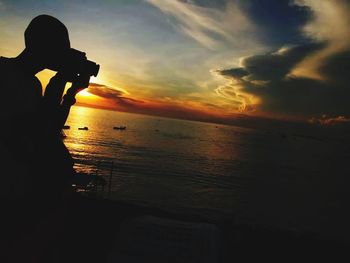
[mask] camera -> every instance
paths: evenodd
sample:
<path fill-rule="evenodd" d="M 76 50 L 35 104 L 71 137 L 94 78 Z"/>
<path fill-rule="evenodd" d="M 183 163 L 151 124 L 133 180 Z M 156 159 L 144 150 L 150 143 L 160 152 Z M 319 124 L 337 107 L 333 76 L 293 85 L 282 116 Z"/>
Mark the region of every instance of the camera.
<path fill-rule="evenodd" d="M 69 81 L 73 81 L 76 76 L 97 76 L 99 71 L 100 65 L 92 61 L 88 60 L 85 53 L 76 49 L 70 48 L 66 53 L 59 58 L 59 62 L 56 68 L 51 68 L 56 71 L 60 71 L 64 72 L 66 76 L 68 76 Z"/>

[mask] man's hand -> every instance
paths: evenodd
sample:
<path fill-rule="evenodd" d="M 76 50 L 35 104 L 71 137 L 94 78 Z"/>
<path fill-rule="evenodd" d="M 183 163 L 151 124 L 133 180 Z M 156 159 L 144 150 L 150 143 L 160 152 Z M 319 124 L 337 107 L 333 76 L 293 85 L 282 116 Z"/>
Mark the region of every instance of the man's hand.
<path fill-rule="evenodd" d="M 58 71 L 56 74 L 56 77 L 60 79 L 61 81 L 68 82 L 72 82 L 77 76 L 77 74 L 69 72 L 62 71 Z"/>
<path fill-rule="evenodd" d="M 64 93 L 66 82 L 67 84 L 67 76 L 66 76 L 60 72 L 57 72 L 56 75 L 51 78 L 45 90 L 44 94 L 44 98 L 45 102 L 51 105 L 59 105 L 61 102 L 63 93 Z"/>
<path fill-rule="evenodd" d="M 68 105 L 69 106 L 75 104 L 76 100 L 75 99 L 76 94 L 89 86 L 90 76 L 86 76 L 80 75 L 75 78 L 75 80 L 73 80 L 72 85 L 67 91 L 64 97 L 63 102 L 64 105 Z"/>
<path fill-rule="evenodd" d="M 73 80 L 72 85 L 68 90 L 67 93 L 68 94 L 75 97 L 76 94 L 82 90 L 88 87 L 89 86 L 90 76 L 87 76 L 82 75 L 78 76 Z"/>
<path fill-rule="evenodd" d="M 74 88 L 75 94 L 76 94 L 80 91 L 88 87 L 89 86 L 90 76 L 88 75 L 78 75 L 73 81 L 72 83 L 72 87 L 70 88 Z"/>

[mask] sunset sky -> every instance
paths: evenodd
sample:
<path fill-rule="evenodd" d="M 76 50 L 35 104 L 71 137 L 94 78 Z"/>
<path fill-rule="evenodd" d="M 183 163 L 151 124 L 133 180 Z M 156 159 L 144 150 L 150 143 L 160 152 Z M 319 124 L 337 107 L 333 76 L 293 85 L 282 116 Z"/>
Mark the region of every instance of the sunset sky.
<path fill-rule="evenodd" d="M 340 0 L 170 0 L 50 1 L 34 1 L 30 0 L 14 1 L 0 0 L 0 56 L 15 57 L 24 47 L 23 33 L 30 20 L 40 14 L 49 14 L 61 20 L 68 28 L 72 47 L 86 52 L 88 57 L 101 65 L 100 76 L 91 79 L 92 85 L 78 97 L 79 103 L 125 111 L 202 120 L 228 119 L 246 115 L 264 117 L 307 120 L 320 118 L 324 119 L 348 121 L 350 114 L 349 98 L 350 38 L 350 1 Z M 38 74 L 44 88 L 52 72 L 46 71 Z"/>

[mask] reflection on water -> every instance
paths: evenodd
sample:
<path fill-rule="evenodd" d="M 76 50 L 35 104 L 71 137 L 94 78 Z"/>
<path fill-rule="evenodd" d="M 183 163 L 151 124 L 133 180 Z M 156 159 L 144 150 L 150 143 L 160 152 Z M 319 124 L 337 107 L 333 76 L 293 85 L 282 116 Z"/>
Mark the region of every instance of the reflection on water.
<path fill-rule="evenodd" d="M 213 218 L 227 216 L 246 221 L 296 229 L 304 229 L 345 236 L 342 226 L 350 219 L 345 213 L 347 190 L 344 183 L 349 181 L 347 177 L 349 169 L 346 165 L 347 158 L 350 154 L 348 145 L 329 141 L 319 141 L 293 136 L 281 136 L 277 134 L 230 126 L 179 120 L 78 107 L 73 107 L 67 124 L 72 128 L 66 131 L 66 143 L 76 161 L 77 171 L 94 172 L 96 161 L 101 160 L 114 161 L 116 172 L 113 179 L 113 198 L 127 200 L 181 212 L 196 213 Z M 113 126 L 127 126 L 126 131 L 114 130 Z M 88 126 L 89 131 L 82 131 L 77 128 Z"/>

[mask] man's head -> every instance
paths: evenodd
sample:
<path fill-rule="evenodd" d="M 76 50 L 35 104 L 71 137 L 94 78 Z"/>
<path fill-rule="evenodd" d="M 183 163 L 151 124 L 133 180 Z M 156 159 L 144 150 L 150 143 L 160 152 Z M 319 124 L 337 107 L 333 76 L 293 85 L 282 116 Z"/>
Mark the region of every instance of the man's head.
<path fill-rule="evenodd" d="M 55 69 L 60 62 L 61 59 L 66 53 L 70 48 L 70 43 L 69 38 L 68 31 L 64 24 L 57 19 L 51 16 L 47 15 L 39 15 L 32 20 L 29 24 L 24 33 L 26 50 L 45 68 Z"/>

